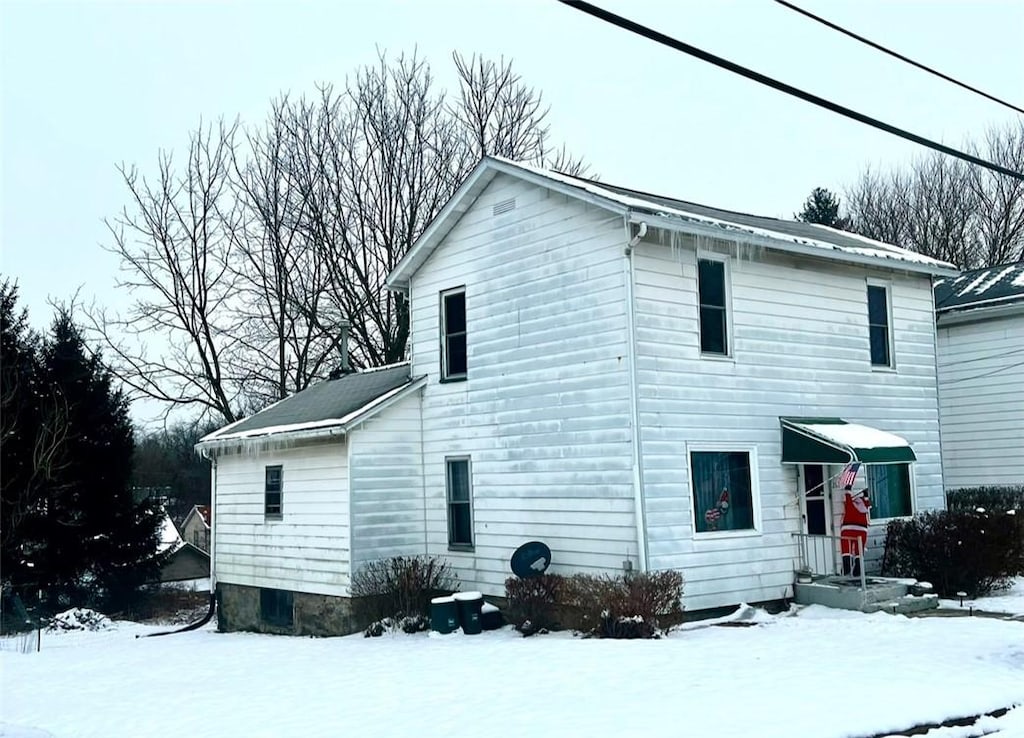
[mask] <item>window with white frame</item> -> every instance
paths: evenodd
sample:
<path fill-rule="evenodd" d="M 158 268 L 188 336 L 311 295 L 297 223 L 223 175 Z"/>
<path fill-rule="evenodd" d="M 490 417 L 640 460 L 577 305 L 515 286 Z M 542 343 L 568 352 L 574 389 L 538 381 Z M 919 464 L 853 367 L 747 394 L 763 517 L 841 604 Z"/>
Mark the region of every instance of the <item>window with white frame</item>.
<path fill-rule="evenodd" d="M 469 549 L 473 547 L 473 530 L 472 495 L 470 473 L 470 459 L 466 457 L 446 459 L 446 487 L 449 548 L 458 549 Z"/>
<path fill-rule="evenodd" d="M 441 292 L 441 381 L 465 380 L 467 376 L 467 332 L 465 287 Z"/>
<path fill-rule="evenodd" d="M 755 459 L 752 451 L 712 450 L 690 450 L 689 457 L 691 484 L 691 499 L 694 512 L 695 532 L 708 533 L 730 531 L 751 531 L 756 529 L 756 478 Z"/>
<path fill-rule="evenodd" d="M 281 465 L 265 466 L 265 517 L 270 519 L 281 518 L 283 513 L 283 470 Z"/>
<path fill-rule="evenodd" d="M 893 361 L 890 301 L 889 289 L 887 285 L 868 283 L 867 288 L 868 316 L 871 365 L 879 367 L 893 367 Z"/>
<path fill-rule="evenodd" d="M 868 495 L 871 502 L 871 519 L 878 520 L 912 515 L 912 490 L 910 465 L 905 463 L 899 464 L 870 464 L 866 466 L 867 471 Z"/>
<path fill-rule="evenodd" d="M 729 356 L 729 323 L 727 291 L 727 276 L 726 263 L 723 259 L 711 258 L 698 258 L 698 289 L 701 354 Z"/>

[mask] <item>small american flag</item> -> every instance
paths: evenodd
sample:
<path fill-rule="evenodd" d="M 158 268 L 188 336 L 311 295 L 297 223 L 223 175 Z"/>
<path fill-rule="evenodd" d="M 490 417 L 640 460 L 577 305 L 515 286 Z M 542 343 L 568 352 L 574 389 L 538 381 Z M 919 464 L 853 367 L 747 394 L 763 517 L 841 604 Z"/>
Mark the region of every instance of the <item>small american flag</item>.
<path fill-rule="evenodd" d="M 859 463 L 851 463 L 846 466 L 840 478 L 840 486 L 845 489 L 847 488 L 851 488 L 855 480 L 861 464 Z"/>

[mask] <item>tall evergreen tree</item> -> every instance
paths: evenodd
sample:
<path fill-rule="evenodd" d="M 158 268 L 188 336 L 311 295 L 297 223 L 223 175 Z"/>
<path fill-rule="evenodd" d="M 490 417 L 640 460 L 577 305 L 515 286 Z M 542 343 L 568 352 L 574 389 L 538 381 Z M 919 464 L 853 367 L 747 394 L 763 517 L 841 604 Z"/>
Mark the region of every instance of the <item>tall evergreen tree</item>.
<path fill-rule="evenodd" d="M 804 204 L 804 208 L 800 213 L 794 214 L 795 218 L 804 222 L 819 224 L 842 230 L 848 229 L 851 223 L 849 218 L 840 217 L 840 200 L 827 189 L 816 186 Z"/>
<path fill-rule="evenodd" d="M 154 576 L 161 562 L 157 553 L 162 513 L 155 501 L 134 501 L 130 482 L 134 444 L 126 397 L 112 386 L 111 375 L 98 356 L 90 352 L 68 312 L 60 311 L 39 354 L 41 384 L 59 391 L 64 401 L 66 431 L 64 435 L 62 461 L 46 484 L 32 515 L 25 522 L 19 534 L 21 550 L 30 561 L 44 595 L 44 606 L 52 610 L 75 604 L 91 603 L 113 612 L 132 608 L 140 585 Z"/>
<path fill-rule="evenodd" d="M 0 572 L 5 583 L 29 584 L 34 580 L 34 575 L 21 547 L 20 532 L 24 522 L 36 510 L 44 483 L 49 475 L 55 445 L 47 434 L 45 419 L 48 413 L 43 399 L 50 396 L 41 382 L 41 368 L 38 360 L 39 338 L 29 328 L 27 311 L 17 305 L 17 286 L 5 280 L 0 287 L 0 545 Z"/>

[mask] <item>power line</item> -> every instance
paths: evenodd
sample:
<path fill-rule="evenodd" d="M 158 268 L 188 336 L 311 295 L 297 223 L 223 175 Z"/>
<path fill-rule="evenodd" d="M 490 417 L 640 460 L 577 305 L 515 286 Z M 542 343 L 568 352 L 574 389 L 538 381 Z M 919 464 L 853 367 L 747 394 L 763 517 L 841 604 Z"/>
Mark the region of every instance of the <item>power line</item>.
<path fill-rule="evenodd" d="M 844 28 L 828 20 L 816 15 L 785 0 L 774 0 L 779 4 L 858 41 L 940 78 L 977 94 L 1020 113 L 1024 114 L 1024 109 L 936 70 Z"/>
<path fill-rule="evenodd" d="M 557 0 L 561 3 L 611 24 L 649 39 L 805 101 L 878 129 L 940 152 L 1016 179 L 1024 181 L 1024 174 L 936 142 L 868 116 L 722 58 L 581 0 Z"/>

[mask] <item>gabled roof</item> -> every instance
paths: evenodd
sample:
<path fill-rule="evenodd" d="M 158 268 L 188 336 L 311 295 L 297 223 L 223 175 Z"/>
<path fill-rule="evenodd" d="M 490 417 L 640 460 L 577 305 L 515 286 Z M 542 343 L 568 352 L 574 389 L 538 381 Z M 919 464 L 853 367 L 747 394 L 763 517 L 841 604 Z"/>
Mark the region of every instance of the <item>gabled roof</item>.
<path fill-rule="evenodd" d="M 484 157 L 388 277 L 388 287 L 398 290 L 407 290 L 411 276 L 424 262 L 497 174 L 505 174 L 589 203 L 624 216 L 634 222 L 642 220 L 653 227 L 751 243 L 768 248 L 835 260 L 929 274 L 956 274 L 956 266 L 902 248 L 820 225 L 740 213 L 647 193 L 541 169 L 495 157 Z"/>
<path fill-rule="evenodd" d="M 190 520 L 194 516 L 199 517 L 208 529 L 211 525 L 211 516 L 212 512 L 210 506 L 206 505 L 194 505 L 193 507 L 186 516 L 182 524 L 182 529 L 186 528 Z"/>
<path fill-rule="evenodd" d="M 202 438 L 196 448 L 209 450 L 247 440 L 288 434 L 317 435 L 343 434 L 395 400 L 423 384 L 425 377 L 411 378 L 408 362 L 346 375 L 336 379 L 321 382 L 276 403 L 250 417 L 229 425 Z"/>
<path fill-rule="evenodd" d="M 950 277 L 937 281 L 934 288 L 936 312 L 939 314 L 987 308 L 995 308 L 1019 304 L 1024 305 L 1024 261 L 968 271 L 957 277 Z"/>

